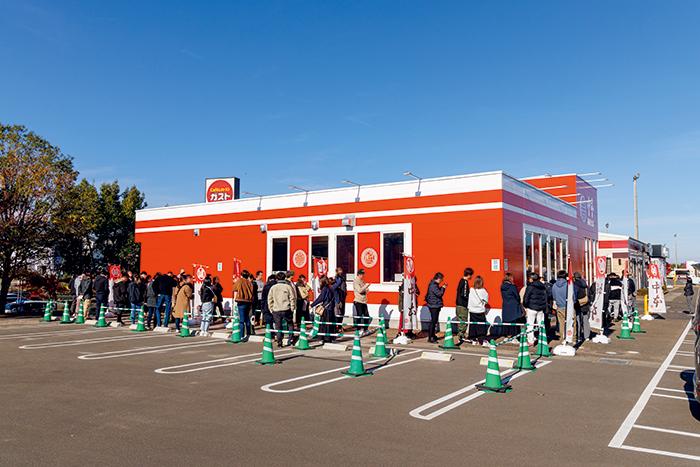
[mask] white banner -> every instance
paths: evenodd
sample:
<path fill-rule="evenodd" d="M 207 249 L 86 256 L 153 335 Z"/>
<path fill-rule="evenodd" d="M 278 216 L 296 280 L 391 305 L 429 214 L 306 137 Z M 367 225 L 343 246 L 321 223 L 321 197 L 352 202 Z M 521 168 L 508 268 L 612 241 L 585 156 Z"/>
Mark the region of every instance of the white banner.
<path fill-rule="evenodd" d="M 629 279 L 627 273 L 627 260 L 625 263 L 625 269 L 623 270 L 622 287 L 620 299 L 621 301 L 621 308 L 623 316 L 630 320 L 631 315 L 631 311 L 629 305 Z"/>
<path fill-rule="evenodd" d="M 572 270 L 571 257 L 568 255 L 568 277 L 567 298 L 566 321 L 566 326 L 565 343 L 574 343 L 573 328 L 575 316 L 574 299 L 575 301 L 574 292 L 573 275 Z"/>
<path fill-rule="evenodd" d="M 648 288 L 648 305 L 650 313 L 666 313 L 665 299 L 663 292 L 663 286 L 658 266 L 657 264 L 651 263 L 647 272 L 649 285 Z"/>
<path fill-rule="evenodd" d="M 400 328 L 400 330 L 409 330 L 418 329 L 417 322 L 417 311 L 416 288 L 415 267 L 413 257 L 405 255 L 404 258 L 404 271 L 403 318 Z"/>
<path fill-rule="evenodd" d="M 602 319 L 604 303 L 604 287 L 606 267 L 606 256 L 597 256 L 595 259 L 595 280 L 594 284 L 595 290 L 595 300 L 590 304 L 589 313 L 589 323 L 591 328 L 599 331 L 603 331 L 603 321 Z"/>

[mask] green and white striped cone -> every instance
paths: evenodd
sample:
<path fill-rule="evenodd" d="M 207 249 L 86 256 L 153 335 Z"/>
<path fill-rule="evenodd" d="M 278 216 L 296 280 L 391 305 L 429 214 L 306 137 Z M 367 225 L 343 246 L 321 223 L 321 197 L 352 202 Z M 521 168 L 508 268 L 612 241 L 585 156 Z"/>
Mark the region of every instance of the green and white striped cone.
<path fill-rule="evenodd" d="M 189 322 L 188 313 L 186 309 L 183 316 L 183 317 L 180 334 L 176 337 L 189 338 L 187 337 L 192 337 L 192 335 L 189 328 Z"/>
<path fill-rule="evenodd" d="M 67 301 L 65 301 L 63 310 L 62 319 L 59 324 L 71 324 L 73 323 L 70 318 L 70 312 Z"/>
<path fill-rule="evenodd" d="M 254 362 L 255 364 L 262 365 L 271 365 L 281 363 L 275 359 L 272 347 L 272 342 L 270 326 L 267 324 L 264 340 L 263 351 L 261 360 Z"/>
<path fill-rule="evenodd" d="M 45 308 L 45 311 L 43 319 L 39 322 L 51 322 L 52 320 L 51 306 L 51 302 L 49 301 L 48 301 Z"/>
<path fill-rule="evenodd" d="M 633 326 L 631 333 L 647 333 L 641 329 L 640 321 L 637 309 L 635 307 Z"/>
<path fill-rule="evenodd" d="M 492 338 L 490 342 L 490 347 L 486 378 L 484 384 L 478 384 L 474 386 L 480 391 L 492 393 L 501 393 L 510 392 L 512 388 L 510 385 L 504 385 L 502 384 L 500 372 L 497 355 L 495 342 Z"/>
<path fill-rule="evenodd" d="M 100 309 L 99 315 L 97 323 L 92 327 L 101 328 L 108 327 L 108 323 L 106 322 L 105 315 L 105 308 L 103 304 Z"/>
<path fill-rule="evenodd" d="M 144 313 L 144 308 L 141 308 L 139 312 L 138 318 L 137 325 L 136 329 L 133 330 L 133 332 L 144 332 L 148 331 L 146 327 L 145 328 Z"/>
<path fill-rule="evenodd" d="M 545 325 L 543 320 L 542 320 L 539 327 L 538 344 L 537 350 L 534 356 L 537 357 L 551 357 L 551 353 L 548 345 Z"/>
<path fill-rule="evenodd" d="M 240 323 L 237 312 L 233 317 L 233 321 L 232 332 L 231 336 L 227 343 L 239 343 L 243 342 L 241 335 Z"/>
<path fill-rule="evenodd" d="M 320 316 L 314 313 L 314 321 L 311 333 L 309 336 L 310 339 L 316 338 L 319 332 L 320 326 Z"/>
<path fill-rule="evenodd" d="M 627 313 L 625 312 L 623 317 L 622 324 L 621 333 L 617 338 L 621 340 L 636 340 L 632 336 L 631 337 L 629 325 Z"/>
<path fill-rule="evenodd" d="M 385 358 L 389 356 L 386 346 L 386 340 L 385 331 L 383 326 L 379 326 L 377 333 L 377 338 L 373 354 L 372 353 L 371 358 Z"/>
<path fill-rule="evenodd" d="M 521 371 L 534 371 L 537 369 L 532 364 L 527 344 L 527 340 L 526 333 L 520 333 L 520 342 L 518 358 L 516 363 L 513 367 L 513 369 Z"/>
<path fill-rule="evenodd" d="M 382 329 L 386 330 L 385 324 L 384 317 L 380 317 L 379 324 L 379 326 L 377 330 L 377 334 L 376 341 L 373 343 L 376 344 L 382 339 L 382 333 L 379 331 Z M 386 333 L 384 333 L 384 341 L 385 345 L 388 343 L 386 339 Z"/>
<path fill-rule="evenodd" d="M 458 349 L 461 347 L 455 345 L 453 336 L 452 329 L 451 319 L 448 317 L 446 325 L 446 331 L 444 340 L 442 346 L 438 346 L 439 349 L 447 350 Z"/>
<path fill-rule="evenodd" d="M 300 327 L 300 336 L 298 345 L 294 348 L 301 351 L 312 350 L 308 343 L 308 340 L 306 334 L 306 326 L 305 319 L 306 318 L 302 317 Z"/>
<path fill-rule="evenodd" d="M 83 304 L 81 303 L 76 305 L 76 318 L 75 323 L 78 324 L 85 324 L 85 318 L 83 314 L 82 306 Z M 89 311 L 89 306 L 88 309 Z"/>
<path fill-rule="evenodd" d="M 352 352 L 351 361 L 350 367 L 348 371 L 341 373 L 344 375 L 352 377 L 359 377 L 363 376 L 372 375 L 372 373 L 364 370 L 360 340 L 359 331 L 356 331 L 355 334 Z"/>

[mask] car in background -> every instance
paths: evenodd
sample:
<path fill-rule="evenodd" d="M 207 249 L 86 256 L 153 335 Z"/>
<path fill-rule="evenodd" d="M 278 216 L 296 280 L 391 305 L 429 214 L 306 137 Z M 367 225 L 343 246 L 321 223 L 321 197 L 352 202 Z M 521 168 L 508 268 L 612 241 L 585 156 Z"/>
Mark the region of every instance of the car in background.
<path fill-rule="evenodd" d="M 46 306 L 48 302 L 46 300 L 34 299 L 33 298 L 14 294 L 14 296 L 8 294 L 7 302 L 5 306 L 4 313 L 6 315 L 43 315 L 45 312 Z M 56 311 L 55 304 L 52 313 Z"/>
<path fill-rule="evenodd" d="M 678 282 L 686 281 L 689 278 L 691 278 L 693 285 L 700 285 L 700 277 L 697 276 L 694 269 L 674 269 L 668 277 L 674 279 Z"/>

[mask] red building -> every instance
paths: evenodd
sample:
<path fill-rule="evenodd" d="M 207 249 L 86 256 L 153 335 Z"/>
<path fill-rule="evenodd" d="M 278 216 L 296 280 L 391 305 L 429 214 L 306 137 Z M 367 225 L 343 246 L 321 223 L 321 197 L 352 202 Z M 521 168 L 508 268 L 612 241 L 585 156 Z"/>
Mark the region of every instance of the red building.
<path fill-rule="evenodd" d="M 136 241 L 141 244 L 141 268 L 151 273 L 191 267 L 194 263 L 208 265 L 208 273 L 221 277 L 226 305 L 230 305 L 234 258 L 241 260 L 243 269 L 254 272 L 261 269 L 266 276 L 275 271 L 291 269 L 312 277 L 313 257 L 328 258 L 330 271 L 342 266 L 349 279 L 348 310 L 352 310 L 353 297 L 351 281 L 358 268 L 366 269 L 365 280 L 372 284 L 369 295 L 370 315 L 398 319 L 398 289 L 403 271 L 403 253 L 414 255 L 419 286 L 423 295 L 435 272 L 442 272 L 448 285 L 441 320 L 454 315 L 456 286 L 465 267 L 472 267 L 484 280 L 493 314 L 499 314 L 501 305 L 500 287 L 505 271 L 515 274 L 517 286 L 523 286 L 526 271 L 533 270 L 548 279 L 566 265 L 566 255 L 571 254 L 574 268 L 590 278 L 597 245 L 597 191 L 576 175 L 532 178 L 522 181 L 502 172 L 486 173 L 279 195 L 212 203 L 149 209 L 136 212 Z M 428 321 L 428 310 L 423 308 L 422 319 Z"/>

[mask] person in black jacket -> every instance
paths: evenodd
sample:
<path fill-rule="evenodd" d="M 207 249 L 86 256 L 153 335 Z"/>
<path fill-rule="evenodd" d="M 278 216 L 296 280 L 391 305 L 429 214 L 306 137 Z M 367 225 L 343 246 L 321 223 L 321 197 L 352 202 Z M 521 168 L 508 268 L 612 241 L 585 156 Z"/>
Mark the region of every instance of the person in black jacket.
<path fill-rule="evenodd" d="M 426 303 L 430 312 L 431 318 L 428 331 L 429 333 L 428 343 L 437 343 L 436 331 L 436 327 L 440 312 L 443 305 L 443 299 L 442 299 L 447 283 L 443 282 L 444 275 L 438 271 L 429 285 L 426 295 Z"/>
<path fill-rule="evenodd" d="M 544 319 L 548 301 L 547 292 L 545 287 L 537 273 L 531 273 L 530 278 L 532 282 L 527 286 L 523 301 L 523 305 L 526 310 L 528 329 L 527 339 L 530 346 L 534 345 L 535 335 L 535 326 L 539 325 Z"/>
<path fill-rule="evenodd" d="M 580 272 L 574 272 L 574 284 L 577 288 L 577 294 L 575 303 L 576 319 L 578 322 L 578 327 L 579 335 L 577 336 L 577 342 L 590 341 L 590 330 L 589 315 L 591 299 L 589 295 L 589 289 Z"/>
<path fill-rule="evenodd" d="M 456 320 L 461 322 L 457 326 L 457 334 L 459 338 L 459 344 L 465 341 L 468 325 L 469 324 L 464 324 L 469 321 L 468 303 L 469 299 L 469 281 L 472 277 L 474 272 L 472 268 L 467 267 L 464 271 L 463 277 L 459 282 L 457 289 L 456 304 Z M 453 334 L 454 332 L 454 324 L 453 326 Z"/>
<path fill-rule="evenodd" d="M 617 274 L 611 273 L 609 276 L 609 280 L 606 284 L 605 294 L 609 297 L 609 308 L 608 312 L 615 321 L 620 321 L 620 317 L 622 288 L 622 283 Z"/>
<path fill-rule="evenodd" d="M 501 288 L 501 294 L 503 302 L 502 307 L 502 319 L 503 323 L 520 323 L 523 316 L 523 309 L 517 286 L 514 283 L 514 276 L 510 273 L 506 273 Z M 501 335 L 505 337 L 518 335 L 520 331 L 521 326 L 504 326 Z"/>
<path fill-rule="evenodd" d="M 131 311 L 131 324 L 135 324 L 138 316 L 139 311 L 143 305 L 144 298 L 142 289 L 141 284 L 141 280 L 140 276 L 135 276 L 133 280 L 128 283 L 127 292 L 128 298 L 130 303 Z"/>
<path fill-rule="evenodd" d="M 172 303 L 172 299 L 173 289 L 177 286 L 177 282 L 173 277 L 172 271 L 167 272 L 169 273 L 160 276 L 156 281 L 154 285 L 154 288 L 158 295 L 157 304 L 157 308 L 161 309 L 161 305 L 165 305 L 162 326 L 169 326 Z"/>
<path fill-rule="evenodd" d="M 692 315 L 693 311 L 692 302 L 692 298 L 694 294 L 693 288 L 692 279 L 691 277 L 687 277 L 687 281 L 685 286 L 684 287 L 684 294 L 686 298 L 688 306 L 689 311 Z"/>
<path fill-rule="evenodd" d="M 100 274 L 96 277 L 93 283 L 93 288 L 95 295 L 96 302 L 95 315 L 96 320 L 99 317 L 100 311 L 104 306 L 106 313 L 108 305 L 109 297 L 109 281 L 106 270 L 102 270 Z"/>
<path fill-rule="evenodd" d="M 117 327 L 125 326 L 122 319 L 123 311 L 129 307 L 128 288 L 129 281 L 127 272 L 123 272 L 122 277 L 116 280 L 113 286 L 113 297 L 116 307 Z"/>
<path fill-rule="evenodd" d="M 225 316 L 223 306 L 223 299 L 222 295 L 223 291 L 223 288 L 220 283 L 220 278 L 216 275 L 212 280 L 212 289 L 216 296 L 216 301 L 214 304 L 214 309 L 215 316 L 212 321 L 215 325 L 217 318 L 220 318 L 222 323 L 225 322 Z"/>
<path fill-rule="evenodd" d="M 210 336 L 209 331 L 208 333 L 214 307 L 213 301 L 216 297 L 216 293 L 212 287 L 212 282 L 210 277 L 206 277 L 204 280 L 200 289 L 200 296 L 202 304 L 202 320 L 200 324 L 200 328 L 199 335 L 205 337 Z"/>
<path fill-rule="evenodd" d="M 261 298 L 262 302 L 261 306 L 262 310 L 263 318 L 266 326 L 272 327 L 274 323 L 274 318 L 270 309 L 267 301 L 270 289 L 277 284 L 277 280 L 274 274 L 267 277 L 267 282 L 263 288 Z"/>

